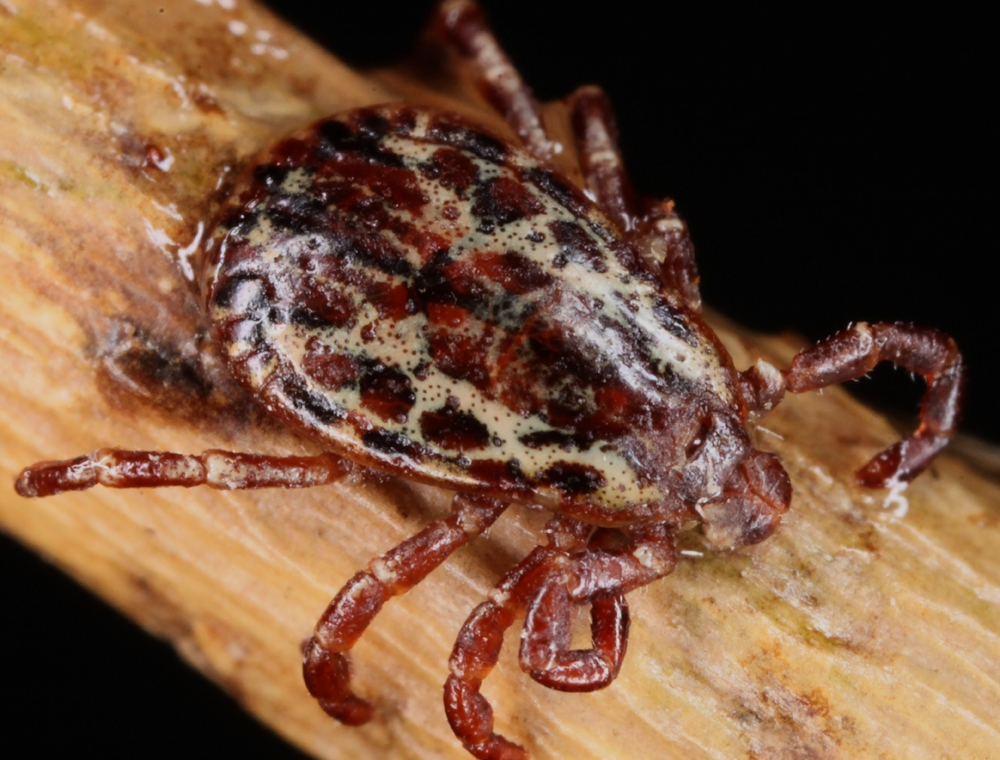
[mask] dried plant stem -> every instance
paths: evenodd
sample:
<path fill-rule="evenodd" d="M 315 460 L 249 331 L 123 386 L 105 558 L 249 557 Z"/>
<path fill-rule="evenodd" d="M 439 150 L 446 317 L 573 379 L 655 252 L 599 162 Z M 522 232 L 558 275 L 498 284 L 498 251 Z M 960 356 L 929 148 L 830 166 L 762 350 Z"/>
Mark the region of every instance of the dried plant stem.
<path fill-rule="evenodd" d="M 285 454 L 316 454 L 315 447 L 271 422 L 230 385 L 203 344 L 193 256 L 229 176 L 276 135 L 332 111 L 393 98 L 390 87 L 435 104 L 444 98 L 396 72 L 365 80 L 260 9 L 243 1 L 234 12 L 187 2 L 135 3 L 125 0 L 61 3 L 24 0 L 14 10 L 0 3 L 0 114 L 0 362 L 6 368 L 0 403 L 0 482 L 11 484 L 20 468 L 38 459 L 67 457 L 108 445 L 189 452 L 215 448 Z M 903 493 L 866 492 L 852 486 L 852 471 L 896 436 L 884 420 L 837 391 L 787 400 L 756 433 L 760 447 L 779 453 L 794 480 L 794 505 L 777 537 L 738 554 L 711 554 L 691 535 L 676 573 L 632 597 L 633 632 L 621 677 L 610 689 L 589 695 L 566 695 L 543 689 L 519 672 L 511 645 L 484 689 L 498 709 L 498 729 L 524 742 L 536 758 L 992 757 L 1000 738 L 1000 487 L 948 455 Z M 517 507 L 407 596 L 391 601 L 355 653 L 356 683 L 377 705 L 376 720 L 357 730 L 331 722 L 304 691 L 299 674 L 299 647 L 335 590 L 369 560 L 446 512 L 451 494 L 390 481 L 339 484 L 302 491 L 217 492 L 206 489 L 123 492 L 101 489 L 29 502 L 0 487 L 0 528 L 45 556 L 156 635 L 170 639 L 184 657 L 282 735 L 320 758 L 465 757 L 445 721 L 440 697 L 452 641 L 466 616 L 501 574 L 529 551 L 546 516 Z M 713 322 L 741 368 L 762 355 L 784 367 L 797 347 L 790 340 L 755 336 L 715 318 Z M 272 54 L 254 55 L 249 39 L 225 33 L 233 20 L 272 30 Z"/>

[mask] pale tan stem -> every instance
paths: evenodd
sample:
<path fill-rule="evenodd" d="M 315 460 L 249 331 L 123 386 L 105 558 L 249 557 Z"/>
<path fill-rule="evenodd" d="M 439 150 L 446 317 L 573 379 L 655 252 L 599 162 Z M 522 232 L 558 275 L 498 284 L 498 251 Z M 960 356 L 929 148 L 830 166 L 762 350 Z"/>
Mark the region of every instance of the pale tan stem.
<path fill-rule="evenodd" d="M 345 482 L 299 491 L 218 492 L 207 488 L 126 491 L 98 488 L 41 500 L 21 499 L 12 486 L 22 467 L 110 446 L 182 452 L 212 449 L 306 456 L 322 453 L 272 420 L 230 383 L 204 335 L 196 281 L 197 253 L 228 179 L 275 136 L 329 112 L 394 98 L 382 81 L 407 90 L 407 98 L 475 110 L 475 96 L 450 101 L 400 72 L 361 78 L 249 0 L 230 10 L 183 0 L 87 0 L 71 3 L 20 0 L 0 4 L 0 362 L 0 528 L 43 555 L 178 651 L 273 729 L 319 758 L 465 758 L 446 721 L 441 699 L 452 643 L 466 617 L 493 584 L 540 540 L 546 515 L 517 507 L 381 615 L 353 652 L 357 687 L 378 708 L 373 723 L 353 730 L 330 721 L 301 684 L 300 647 L 333 592 L 370 560 L 446 513 L 452 494 L 400 482 Z M 853 471 L 897 436 L 885 420 L 836 390 L 787 399 L 755 432 L 756 446 L 778 453 L 790 473 L 796 495 L 777 535 L 757 546 L 717 555 L 688 533 L 676 572 L 629 597 L 632 625 L 628 654 L 615 684 L 591 695 L 566 695 L 538 686 L 517 667 L 517 646 L 510 641 L 485 689 L 497 710 L 497 730 L 525 744 L 535 758 L 994 757 L 1000 736 L 1000 486 L 947 452 L 904 492 L 865 491 L 853 486 Z M 762 338 L 709 316 L 741 369 L 762 357 L 783 368 L 798 347 L 787 340 Z M 231 20 L 272 32 L 268 42 L 283 55 L 253 55 L 251 37 L 227 32 Z M 55 717 L 81 684 L 50 690 Z M 544 112 L 555 133 L 568 133 L 557 107 Z M 16 703 L 4 718 L 18 721 Z M 41 656 L 26 650 L 5 657 Z"/>

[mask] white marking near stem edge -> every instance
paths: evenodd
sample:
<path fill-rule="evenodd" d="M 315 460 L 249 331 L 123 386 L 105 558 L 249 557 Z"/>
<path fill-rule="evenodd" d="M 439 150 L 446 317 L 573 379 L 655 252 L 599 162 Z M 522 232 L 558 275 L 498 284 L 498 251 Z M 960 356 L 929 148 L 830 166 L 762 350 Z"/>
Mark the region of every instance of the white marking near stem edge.
<path fill-rule="evenodd" d="M 903 494 L 909 484 L 907 481 L 901 481 L 898 476 L 894 476 L 887 482 L 888 492 L 882 504 L 883 509 L 889 509 L 891 505 L 897 505 L 891 514 L 898 519 L 905 517 L 908 512 L 909 507 L 908 500 Z"/>

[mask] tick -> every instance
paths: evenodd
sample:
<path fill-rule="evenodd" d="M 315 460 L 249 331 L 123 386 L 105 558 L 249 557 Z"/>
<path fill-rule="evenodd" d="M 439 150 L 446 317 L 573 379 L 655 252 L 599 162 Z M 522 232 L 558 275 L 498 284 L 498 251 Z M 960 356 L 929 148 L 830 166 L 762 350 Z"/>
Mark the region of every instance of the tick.
<path fill-rule="evenodd" d="M 16 490 L 26 497 L 94 487 L 210 486 L 223 489 L 314 486 L 333 482 L 359 466 L 455 490 L 451 513 L 374 561 L 348 581 L 320 618 L 303 652 L 305 685 L 328 714 L 351 726 L 369 721 L 374 708 L 352 692 L 347 654 L 386 601 L 414 586 L 458 548 L 486 530 L 512 501 L 550 510 L 545 540 L 503 577 L 458 633 L 444 690 L 446 714 L 460 742 L 478 758 L 526 758 L 526 750 L 493 732 L 492 710 L 479 688 L 497 661 L 505 630 L 523 617 L 519 664 L 541 685 L 565 691 L 592 691 L 610 685 L 622 665 L 629 631 L 627 593 L 670 573 L 676 564 L 676 537 L 694 521 L 719 548 L 754 544 L 773 534 L 791 501 L 791 482 L 775 455 L 753 448 L 747 427 L 780 402 L 786 390 L 799 394 L 862 376 L 884 359 L 922 375 L 927 383 L 918 431 L 876 456 L 856 475 L 863 486 L 876 488 L 915 478 L 954 435 L 961 406 L 964 365 L 953 340 L 939 331 L 903 323 L 857 324 L 802 352 L 781 372 L 763 360 L 740 372 L 702 318 L 696 266 L 688 233 L 672 204 L 635 196 L 621 162 L 610 104 L 597 88 L 582 88 L 566 99 L 585 186 L 579 187 L 550 166 L 558 145 L 546 131 L 537 105 L 470 0 L 453 0 L 440 6 L 433 24 L 439 43 L 463 61 L 481 91 L 519 138 L 516 145 L 458 114 L 403 103 L 357 109 L 325 119 L 269 148 L 244 174 L 224 206 L 206 254 L 203 281 L 208 316 L 234 376 L 275 416 L 330 448 L 318 457 L 278 457 L 209 450 L 199 455 L 105 449 L 73 460 L 35 464 L 20 475 Z M 592 648 L 570 649 L 571 622 L 582 605 L 590 605 Z"/>

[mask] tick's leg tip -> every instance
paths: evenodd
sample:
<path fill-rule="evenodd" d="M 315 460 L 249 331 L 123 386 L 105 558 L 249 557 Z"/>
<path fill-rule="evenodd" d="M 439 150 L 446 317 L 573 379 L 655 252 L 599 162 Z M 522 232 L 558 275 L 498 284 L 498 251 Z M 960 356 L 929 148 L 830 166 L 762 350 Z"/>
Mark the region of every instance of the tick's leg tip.
<path fill-rule="evenodd" d="M 350 689 L 350 664 L 345 654 L 327 651 L 314 637 L 303 643 L 303 674 L 305 683 L 310 693 L 326 713 L 340 722 L 353 727 L 369 722 L 373 718 L 374 710 L 371 704 L 356 696 Z"/>
<path fill-rule="evenodd" d="M 877 455 L 855 474 L 858 484 L 867 488 L 884 488 L 913 480 L 929 466 L 940 451 L 945 448 L 953 435 L 934 435 L 918 431 L 916 434 L 893 445 Z"/>
<path fill-rule="evenodd" d="M 98 478 L 92 457 L 82 456 L 71 460 L 39 462 L 23 470 L 15 482 L 15 490 L 20 496 L 28 498 L 46 497 L 69 491 L 84 490 L 97 484 Z"/>
<path fill-rule="evenodd" d="M 357 697 L 352 694 L 342 701 L 332 702 L 319 701 L 320 706 L 329 715 L 341 723 L 350 726 L 359 726 L 369 722 L 374 717 L 374 708 L 370 703 Z"/>
<path fill-rule="evenodd" d="M 33 498 L 39 495 L 33 481 L 33 473 L 30 468 L 22 471 L 16 480 L 14 486 L 16 493 L 22 497 L 29 498 Z"/>
<path fill-rule="evenodd" d="M 890 452 L 886 451 L 876 456 L 855 473 L 856 482 L 863 487 L 871 489 L 876 489 L 888 487 L 889 483 L 896 474 L 898 466 L 898 456 L 895 464 L 891 460 Z"/>

